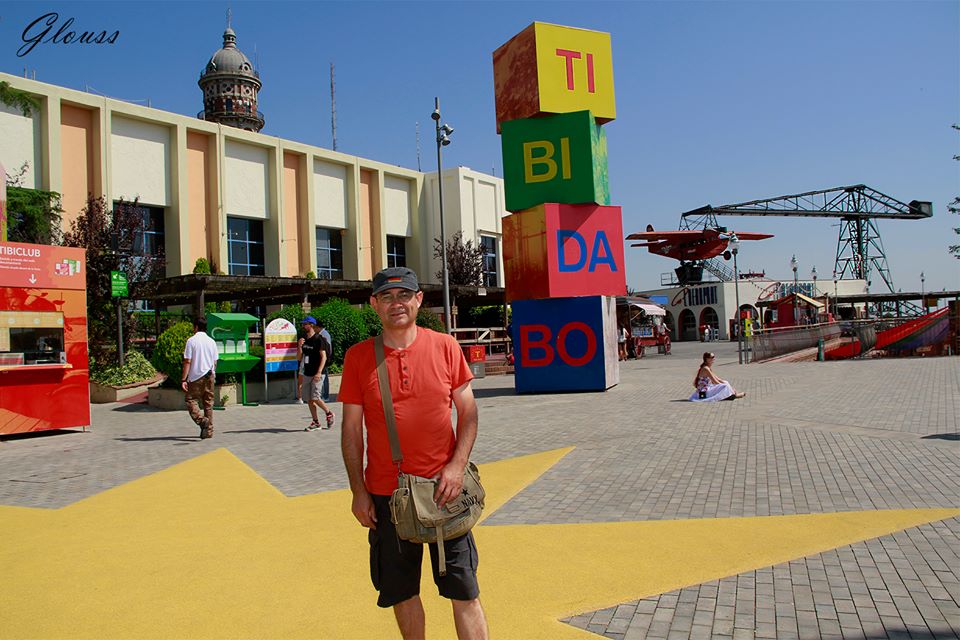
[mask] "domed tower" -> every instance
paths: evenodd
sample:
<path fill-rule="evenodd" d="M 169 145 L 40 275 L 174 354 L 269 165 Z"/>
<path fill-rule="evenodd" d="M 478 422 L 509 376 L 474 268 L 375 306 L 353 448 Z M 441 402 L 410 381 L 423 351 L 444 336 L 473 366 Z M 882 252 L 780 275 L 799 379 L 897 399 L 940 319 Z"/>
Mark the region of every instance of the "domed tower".
<path fill-rule="evenodd" d="M 252 131 L 259 131 L 263 128 L 265 121 L 262 113 L 258 111 L 258 92 L 262 85 L 258 74 L 249 60 L 236 46 L 236 36 L 229 23 L 223 35 L 223 47 L 215 52 L 201 73 L 198 84 L 203 92 L 204 110 L 198 114 L 198 118 Z"/>

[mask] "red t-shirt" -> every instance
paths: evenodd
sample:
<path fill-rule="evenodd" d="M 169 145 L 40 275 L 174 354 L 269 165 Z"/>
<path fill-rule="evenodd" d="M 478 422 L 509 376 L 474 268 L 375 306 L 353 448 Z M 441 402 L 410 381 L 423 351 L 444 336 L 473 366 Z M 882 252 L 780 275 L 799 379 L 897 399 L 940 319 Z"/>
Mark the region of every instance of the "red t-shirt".
<path fill-rule="evenodd" d="M 403 472 L 424 477 L 435 476 L 451 458 L 456 444 L 456 438 L 452 424 L 452 392 L 474 379 L 460 346 L 452 336 L 418 327 L 417 338 L 405 349 L 384 348 L 403 462 L 400 468 Z M 367 460 L 365 480 L 368 491 L 373 494 L 388 495 L 397 487 L 397 470 L 392 458 L 377 376 L 373 338 L 352 346 L 346 353 L 340 387 L 337 399 L 345 404 L 362 405 L 367 435 Z"/>

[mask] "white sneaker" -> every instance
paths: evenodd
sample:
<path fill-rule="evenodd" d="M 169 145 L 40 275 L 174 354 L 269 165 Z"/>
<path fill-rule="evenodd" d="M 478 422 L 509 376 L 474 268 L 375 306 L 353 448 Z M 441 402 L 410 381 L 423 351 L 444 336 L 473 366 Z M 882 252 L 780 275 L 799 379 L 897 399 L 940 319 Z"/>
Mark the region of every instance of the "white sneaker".
<path fill-rule="evenodd" d="M 308 431 L 313 431 L 321 428 L 320 424 L 315 421 L 313 421 L 303 430 Z"/>
<path fill-rule="evenodd" d="M 303 398 L 299 398 L 297 399 L 296 400 L 296 404 L 303 405 L 301 404 L 305 404 L 304 403 L 302 399 Z"/>

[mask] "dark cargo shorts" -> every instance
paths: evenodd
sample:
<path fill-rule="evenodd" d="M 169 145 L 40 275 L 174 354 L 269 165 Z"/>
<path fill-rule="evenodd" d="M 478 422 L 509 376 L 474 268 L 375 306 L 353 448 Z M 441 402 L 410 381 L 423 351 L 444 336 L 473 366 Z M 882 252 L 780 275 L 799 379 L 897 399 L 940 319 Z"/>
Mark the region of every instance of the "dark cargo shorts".
<path fill-rule="evenodd" d="M 423 545 L 399 539 L 390 518 L 389 496 L 372 495 L 377 521 L 377 528 L 369 530 L 371 580 L 379 593 L 377 605 L 386 609 L 420 594 L 420 589 Z M 479 556 L 471 531 L 464 536 L 444 541 L 446 560 L 446 575 L 441 577 L 438 571 L 438 557 L 436 544 L 429 544 L 434 581 L 442 597 L 458 600 L 474 600 L 480 595 L 476 574 Z"/>

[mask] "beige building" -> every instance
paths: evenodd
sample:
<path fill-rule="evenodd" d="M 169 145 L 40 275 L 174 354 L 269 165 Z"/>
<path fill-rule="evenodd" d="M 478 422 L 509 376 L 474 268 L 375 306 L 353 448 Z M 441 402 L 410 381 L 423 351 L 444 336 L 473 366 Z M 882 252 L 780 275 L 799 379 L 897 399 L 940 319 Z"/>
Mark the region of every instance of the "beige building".
<path fill-rule="evenodd" d="M 428 174 L 301 143 L 0 73 L 0 79 L 41 99 L 41 109 L 26 117 L 16 110 L 0 104 L 0 161 L 11 174 L 27 163 L 22 186 L 56 191 L 62 195 L 65 228 L 83 208 L 88 192 L 109 202 L 138 199 L 148 223 L 143 245 L 165 247 L 168 276 L 190 273 L 198 257 L 208 257 L 223 273 L 293 276 L 314 272 L 319 277 L 368 281 L 379 268 L 401 264 L 417 270 L 424 282 L 435 282 L 440 262 L 433 258 L 433 239 L 440 236 L 435 173 Z M 488 250 L 486 285 L 502 287 L 501 217 L 506 214 L 502 179 L 461 167 L 443 171 L 445 223 L 448 238 L 458 231 Z"/>

